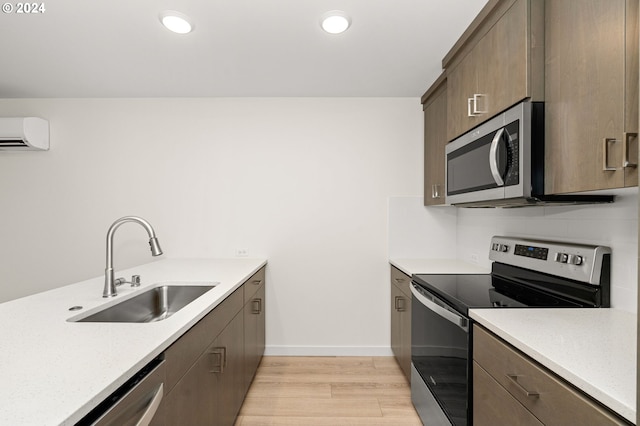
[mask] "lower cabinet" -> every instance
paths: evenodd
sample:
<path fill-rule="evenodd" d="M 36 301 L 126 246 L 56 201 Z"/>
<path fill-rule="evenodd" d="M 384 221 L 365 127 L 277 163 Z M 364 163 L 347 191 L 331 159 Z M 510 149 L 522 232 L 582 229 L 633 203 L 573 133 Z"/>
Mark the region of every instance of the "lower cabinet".
<path fill-rule="evenodd" d="M 409 289 L 411 278 L 393 266 L 391 268 L 391 347 L 396 359 L 408 381 L 410 381 L 411 371 L 410 367 L 411 361 L 411 294 Z"/>
<path fill-rule="evenodd" d="M 264 268 L 259 271 L 177 341 L 164 354 L 167 367 L 167 394 L 163 405 L 166 425 L 233 425 L 264 351 Z M 252 282 L 260 279 L 259 286 Z"/>
<path fill-rule="evenodd" d="M 595 426 L 610 425 L 625 425 L 629 423 L 576 389 L 548 370 L 483 328 L 474 325 L 473 330 L 474 345 L 473 354 L 473 424 L 477 426 L 506 424 L 531 425 L 591 425 Z"/>
<path fill-rule="evenodd" d="M 234 318 L 198 359 L 195 363 L 167 396 L 165 408 L 167 425 L 189 424 L 224 425 L 232 425 L 243 401 L 244 395 L 242 370 L 243 342 L 243 317 L 239 312 Z"/>
<path fill-rule="evenodd" d="M 264 308 L 265 296 L 265 287 L 263 283 L 259 288 L 249 299 L 245 304 L 243 309 L 245 334 L 244 333 L 245 353 L 245 359 L 244 386 L 246 390 L 248 390 L 260 362 L 265 349 L 265 312 Z"/>

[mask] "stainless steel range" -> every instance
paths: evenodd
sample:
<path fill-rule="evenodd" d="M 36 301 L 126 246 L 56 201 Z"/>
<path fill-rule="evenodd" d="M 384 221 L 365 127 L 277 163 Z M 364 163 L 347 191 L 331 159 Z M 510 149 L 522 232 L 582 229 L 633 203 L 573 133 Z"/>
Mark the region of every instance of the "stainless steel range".
<path fill-rule="evenodd" d="M 412 374 L 411 378 L 412 400 L 424 424 L 433 425 L 470 425 L 472 421 L 472 332 L 473 321 L 469 318 L 468 309 L 485 308 L 521 308 L 525 307 L 566 308 L 587 308 L 610 307 L 610 264 L 611 250 L 607 247 L 496 236 L 492 238 L 489 249 L 489 258 L 493 260 L 491 274 L 471 275 L 445 274 L 415 274 L 412 278 Z"/>

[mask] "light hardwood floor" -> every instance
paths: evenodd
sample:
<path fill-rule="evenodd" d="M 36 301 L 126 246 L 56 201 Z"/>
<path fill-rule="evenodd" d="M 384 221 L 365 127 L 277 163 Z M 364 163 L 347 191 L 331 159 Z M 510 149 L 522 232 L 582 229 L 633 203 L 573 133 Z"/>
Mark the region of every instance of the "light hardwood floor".
<path fill-rule="evenodd" d="M 263 357 L 255 378 L 239 414 L 236 426 L 274 425 L 321 425 L 325 426 L 346 425 L 422 425 L 410 399 L 410 387 L 394 358 L 390 357 Z"/>

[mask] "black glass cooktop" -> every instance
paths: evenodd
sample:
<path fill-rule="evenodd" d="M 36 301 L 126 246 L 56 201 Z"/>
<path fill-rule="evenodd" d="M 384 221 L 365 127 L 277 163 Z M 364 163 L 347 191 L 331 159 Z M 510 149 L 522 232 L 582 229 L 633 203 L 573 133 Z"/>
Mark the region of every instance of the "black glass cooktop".
<path fill-rule="evenodd" d="M 494 263 L 492 274 L 419 274 L 413 275 L 413 281 L 440 298 L 463 314 L 468 314 L 468 310 L 474 308 L 507 308 L 530 307 L 587 307 L 594 306 L 593 298 L 597 295 L 598 289 L 592 286 L 585 286 L 574 281 L 559 278 L 529 271 L 506 265 L 498 265 Z"/>

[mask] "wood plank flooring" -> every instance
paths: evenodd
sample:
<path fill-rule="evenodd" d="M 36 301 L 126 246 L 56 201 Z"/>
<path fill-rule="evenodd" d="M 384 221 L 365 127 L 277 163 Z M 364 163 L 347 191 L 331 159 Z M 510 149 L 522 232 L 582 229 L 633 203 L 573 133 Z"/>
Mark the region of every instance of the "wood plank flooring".
<path fill-rule="evenodd" d="M 311 425 L 316 426 L 359 425 L 414 425 L 418 426 L 422 424 L 411 402 L 409 385 L 393 357 L 263 357 L 255 378 L 239 414 L 236 426 Z"/>

